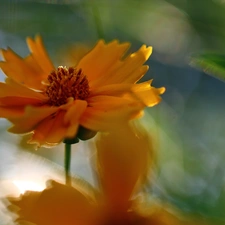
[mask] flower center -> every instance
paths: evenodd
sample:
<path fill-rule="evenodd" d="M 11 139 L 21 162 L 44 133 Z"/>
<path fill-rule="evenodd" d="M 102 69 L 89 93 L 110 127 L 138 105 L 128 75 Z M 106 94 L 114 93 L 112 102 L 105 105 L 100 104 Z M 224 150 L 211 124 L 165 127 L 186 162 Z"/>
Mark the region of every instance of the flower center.
<path fill-rule="evenodd" d="M 48 79 L 49 83 L 46 89 L 46 93 L 49 98 L 49 103 L 50 105 L 59 106 L 64 104 L 67 103 L 67 98 L 72 97 L 73 97 L 75 101 L 77 99 L 84 100 L 88 97 L 90 92 L 89 89 L 89 83 L 86 77 L 83 73 L 81 69 L 77 70 L 76 68 L 70 67 L 68 69 L 65 67 L 59 66 L 56 70 L 51 72 L 47 79 Z"/>

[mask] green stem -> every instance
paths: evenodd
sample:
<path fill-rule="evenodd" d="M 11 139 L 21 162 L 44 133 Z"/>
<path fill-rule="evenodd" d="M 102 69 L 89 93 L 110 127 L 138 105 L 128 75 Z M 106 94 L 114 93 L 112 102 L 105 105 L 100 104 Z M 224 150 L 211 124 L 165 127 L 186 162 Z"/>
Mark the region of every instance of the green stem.
<path fill-rule="evenodd" d="M 71 185 L 71 181 L 70 170 L 71 154 L 71 144 L 65 143 L 65 159 L 64 157 L 65 161 L 64 163 L 65 173 L 65 179 L 66 185 L 72 186 Z"/>

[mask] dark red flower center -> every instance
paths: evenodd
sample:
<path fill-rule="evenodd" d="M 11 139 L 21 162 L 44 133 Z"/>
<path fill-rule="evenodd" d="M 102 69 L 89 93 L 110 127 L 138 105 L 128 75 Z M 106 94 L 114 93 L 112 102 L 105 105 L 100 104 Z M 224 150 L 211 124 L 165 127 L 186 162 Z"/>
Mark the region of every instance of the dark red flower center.
<path fill-rule="evenodd" d="M 77 99 L 84 100 L 88 97 L 90 92 L 89 89 L 89 83 L 86 77 L 83 73 L 81 69 L 77 70 L 76 68 L 70 67 L 68 68 L 60 66 L 56 70 L 51 72 L 47 79 L 48 79 L 49 84 L 47 86 L 45 94 L 49 97 L 49 103 L 50 105 L 59 106 L 64 104 L 67 103 L 68 98 L 72 97 L 75 101 Z"/>

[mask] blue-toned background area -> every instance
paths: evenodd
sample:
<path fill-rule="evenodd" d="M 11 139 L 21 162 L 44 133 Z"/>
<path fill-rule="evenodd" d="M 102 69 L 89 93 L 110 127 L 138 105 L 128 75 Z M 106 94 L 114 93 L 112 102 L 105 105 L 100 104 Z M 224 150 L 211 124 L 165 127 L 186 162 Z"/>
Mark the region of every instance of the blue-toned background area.
<path fill-rule="evenodd" d="M 157 154 L 157 164 L 155 171 L 153 185 L 148 189 L 153 195 L 173 204 L 183 211 L 192 215 L 198 215 L 215 224 L 225 224 L 225 119 L 225 84 L 221 81 L 204 73 L 190 66 L 190 59 L 193 54 L 206 51 L 225 53 L 225 1 L 219 0 L 119 0 L 89 0 L 22 1 L 2 0 L 0 4 L 0 47 L 5 49 L 8 45 L 21 56 L 26 56 L 28 52 L 25 39 L 28 35 L 34 37 L 37 33 L 42 35 L 46 47 L 56 66 L 64 60 L 63 53 L 69 45 L 76 43 L 82 43 L 92 46 L 98 39 L 96 19 L 101 27 L 106 41 L 117 39 L 121 41 L 128 41 L 132 43 L 131 50 L 135 51 L 143 44 L 153 46 L 153 54 L 147 62 L 150 68 L 145 80 L 154 78 L 153 85 L 157 87 L 165 86 L 167 90 L 160 105 L 146 110 L 146 115 L 144 122 L 148 131 L 154 133 Z M 45 157 L 59 165 L 63 165 L 63 146 L 61 145 L 54 149 L 40 149 L 36 151 L 31 148 L 23 149 L 19 147 L 20 137 L 7 133 L 6 129 L 11 125 L 3 119 L 0 119 L 0 179 L 3 185 L 6 180 L 25 177 L 60 177 L 57 173 L 60 168 L 50 167 L 49 162 L 40 158 L 36 158 L 33 154 Z M 90 169 L 87 165 L 91 153 L 86 150 L 89 144 L 81 144 L 73 151 L 72 170 L 73 172 L 93 182 Z M 6 190 L 0 187 L 0 197 L 4 195 Z M 0 80 L 4 81 L 4 75 L 0 70 Z M 0 217 L 4 215 L 0 204 Z"/>

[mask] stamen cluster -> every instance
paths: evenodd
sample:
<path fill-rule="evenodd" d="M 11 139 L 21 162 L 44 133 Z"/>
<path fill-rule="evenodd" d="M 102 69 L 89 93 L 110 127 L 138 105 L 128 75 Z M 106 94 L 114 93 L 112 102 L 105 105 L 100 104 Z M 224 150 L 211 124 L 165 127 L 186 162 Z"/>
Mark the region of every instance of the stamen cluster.
<path fill-rule="evenodd" d="M 76 68 L 70 67 L 68 68 L 61 66 L 56 70 L 51 72 L 47 79 L 49 83 L 46 89 L 46 94 L 49 98 L 49 103 L 50 105 L 59 106 L 64 104 L 67 103 L 68 98 L 73 97 L 75 101 L 77 99 L 84 100 L 88 97 L 90 92 L 89 89 L 89 83 L 86 77 L 83 73 L 81 69 L 77 70 Z"/>

